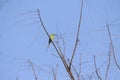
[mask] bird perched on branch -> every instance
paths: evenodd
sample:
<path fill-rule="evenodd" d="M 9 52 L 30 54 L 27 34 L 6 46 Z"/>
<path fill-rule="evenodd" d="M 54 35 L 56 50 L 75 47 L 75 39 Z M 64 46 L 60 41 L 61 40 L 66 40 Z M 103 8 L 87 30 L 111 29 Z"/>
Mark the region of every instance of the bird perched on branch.
<path fill-rule="evenodd" d="M 55 34 L 53 33 L 49 35 L 51 36 L 50 37 L 48 43 L 48 48 L 50 44 L 54 39 L 55 37 Z"/>

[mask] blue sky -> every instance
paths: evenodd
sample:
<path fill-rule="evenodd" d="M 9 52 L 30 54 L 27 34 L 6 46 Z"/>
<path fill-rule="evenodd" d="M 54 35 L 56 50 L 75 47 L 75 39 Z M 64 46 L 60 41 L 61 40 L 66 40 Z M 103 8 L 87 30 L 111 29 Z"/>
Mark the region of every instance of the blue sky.
<path fill-rule="evenodd" d="M 80 7 L 81 0 L 0 0 L 0 76 L 1 80 L 15 80 L 18 75 L 19 80 L 33 80 L 34 78 L 31 69 L 29 69 L 29 65 L 27 61 L 29 59 L 35 64 L 36 72 L 40 71 L 39 72 L 39 79 L 42 80 L 53 80 L 51 69 L 52 67 L 53 69 L 57 63 L 59 65 L 58 70 L 59 68 L 57 76 L 58 80 L 64 79 L 65 80 L 69 80 L 69 79 L 64 68 L 60 59 L 59 58 L 52 55 L 53 54 L 57 55 L 55 50 L 53 46 L 51 45 L 49 49 L 47 49 L 48 39 L 48 38 L 43 29 L 41 25 L 38 21 L 37 14 L 36 12 L 37 8 L 40 9 L 41 15 L 45 25 L 49 33 L 55 33 L 59 35 L 60 33 L 64 37 L 66 49 L 65 47 L 65 54 L 68 59 L 69 57 L 70 59 L 73 48 L 75 40 L 75 34 L 76 34 L 79 17 Z M 100 1 L 92 0 L 85 0 L 84 3 L 82 21 L 80 32 L 80 37 L 79 35 L 80 42 L 77 49 L 77 53 L 74 60 L 74 64 L 76 68 L 80 68 L 79 67 L 78 65 L 80 53 L 82 56 L 82 75 L 91 74 L 95 72 L 93 62 L 93 55 L 96 55 L 97 59 L 97 66 L 100 67 L 101 73 L 101 75 L 104 79 L 104 73 L 106 69 L 106 64 L 103 63 L 109 58 L 107 57 L 109 48 L 109 39 L 105 25 L 106 25 L 106 19 L 110 24 L 113 20 L 114 21 L 111 26 L 110 28 L 112 35 L 113 41 L 115 48 L 116 57 L 118 61 L 119 65 L 120 63 L 120 57 L 119 59 L 120 53 L 120 48 L 119 50 L 120 44 L 120 9 L 119 0 L 98 0 Z M 112 58 L 110 70 L 108 78 L 108 80 L 116 80 L 120 79 L 120 72 L 115 65 L 114 60 L 113 58 Z M 107 12 L 107 17 L 106 15 Z"/>

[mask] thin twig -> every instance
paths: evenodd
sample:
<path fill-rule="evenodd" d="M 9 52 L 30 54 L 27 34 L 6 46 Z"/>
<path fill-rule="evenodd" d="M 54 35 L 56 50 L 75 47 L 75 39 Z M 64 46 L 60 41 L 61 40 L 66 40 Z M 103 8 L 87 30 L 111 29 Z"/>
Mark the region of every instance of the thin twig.
<path fill-rule="evenodd" d="M 61 50 L 64 56 L 65 56 L 65 42 L 63 37 L 61 33 L 58 37 L 58 35 L 56 36 L 57 38 L 57 42 L 56 42 L 58 47 L 60 47 L 59 41 L 61 43 L 63 44 L 63 51 Z M 61 42 L 60 41 L 61 39 Z"/>
<path fill-rule="evenodd" d="M 106 11 L 106 18 L 107 24 L 106 25 L 108 33 L 109 38 L 110 40 L 112 52 L 115 63 L 118 69 L 120 70 L 120 66 L 119 65 L 117 62 L 116 55 L 115 57 L 115 52 L 113 42 L 110 30 L 110 26 L 114 21 L 111 22 L 111 24 L 108 24 L 107 13 Z"/>
<path fill-rule="evenodd" d="M 75 45 L 73 51 L 72 56 L 70 60 L 69 68 L 71 69 L 72 62 L 76 51 L 79 39 L 78 40 L 80 29 L 82 17 L 83 4 L 83 0 L 82 1 L 81 5 L 80 16 L 78 26 L 78 30 L 77 28 L 78 31 L 77 32 Z"/>
<path fill-rule="evenodd" d="M 67 72 L 72 80 L 75 80 L 73 74 L 69 69 L 69 67 L 63 55 L 64 54 L 60 52 L 57 48 L 54 42 L 51 40 L 52 43 L 57 53 L 62 61 Z M 37 9 L 38 14 L 40 22 L 43 28 L 49 39 L 51 39 L 48 32 L 45 27 L 43 23 L 42 18 L 41 18 L 39 9 Z"/>
<path fill-rule="evenodd" d="M 107 26 L 108 35 L 110 40 L 111 46 L 112 51 L 115 63 L 118 69 L 120 70 L 120 67 L 118 63 L 117 64 L 117 59 L 116 59 L 114 47 L 111 34 L 108 23 L 106 26 Z"/>
<path fill-rule="evenodd" d="M 94 72 L 92 73 L 95 80 L 97 80 L 97 78 Z"/>
<path fill-rule="evenodd" d="M 80 65 L 79 70 L 79 74 L 81 75 L 82 63 L 82 55 L 80 53 L 80 60 L 79 67 Z"/>
<path fill-rule="evenodd" d="M 37 75 L 36 75 L 33 63 L 28 59 L 29 64 L 30 63 L 33 73 L 35 80 L 39 80 L 37 78 Z"/>
<path fill-rule="evenodd" d="M 81 79 L 84 80 L 85 80 L 85 78 L 82 74 L 81 76 Z"/>
<path fill-rule="evenodd" d="M 56 74 L 54 70 L 55 69 L 52 69 L 54 80 L 56 80 Z"/>
<path fill-rule="evenodd" d="M 17 75 L 16 80 L 19 80 Z"/>
<path fill-rule="evenodd" d="M 80 80 L 80 75 L 77 71 L 75 67 L 72 65 L 73 69 L 74 70 L 76 75 L 78 79 L 76 80 Z"/>
<path fill-rule="evenodd" d="M 63 45 L 63 51 L 65 57 L 65 49 L 66 51 L 65 46 L 65 41 L 61 33 L 60 36 L 60 37 L 62 41 Z"/>
<path fill-rule="evenodd" d="M 102 80 L 101 76 L 99 75 L 96 63 L 96 59 L 94 55 L 94 59 L 95 71 L 98 78 L 98 80 Z"/>
<path fill-rule="evenodd" d="M 58 63 L 55 68 L 56 69 L 52 69 L 54 80 L 57 80 L 57 73 Z"/>
<path fill-rule="evenodd" d="M 105 80 L 107 80 L 109 70 L 110 66 L 111 58 L 111 45 L 110 43 L 109 49 L 109 53 L 108 58 L 109 56 L 108 61 L 107 70 L 106 71 Z"/>

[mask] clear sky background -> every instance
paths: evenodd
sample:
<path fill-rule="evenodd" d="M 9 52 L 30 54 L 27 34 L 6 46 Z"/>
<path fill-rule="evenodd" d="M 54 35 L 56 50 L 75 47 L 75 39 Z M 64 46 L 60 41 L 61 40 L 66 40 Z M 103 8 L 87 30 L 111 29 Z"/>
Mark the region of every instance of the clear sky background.
<path fill-rule="evenodd" d="M 69 79 L 63 66 L 61 61 L 57 56 L 57 54 L 53 46 L 51 44 L 49 49 L 47 49 L 48 39 L 48 38 L 43 29 L 40 23 L 36 12 L 37 8 L 40 9 L 41 15 L 45 25 L 49 33 L 55 33 L 59 35 L 60 33 L 64 37 L 66 49 L 65 47 L 65 54 L 68 59 L 69 57 L 70 59 L 73 48 L 74 45 L 77 28 L 79 17 L 80 8 L 81 0 L 0 0 L 0 80 L 16 80 L 17 75 L 19 79 L 20 80 L 33 80 L 34 78 L 31 69 L 29 68 L 29 64 L 27 60 L 29 59 L 33 62 L 35 66 L 36 72 L 37 74 L 39 71 L 39 80 L 53 80 L 51 69 L 52 68 L 54 68 L 58 63 L 58 72 L 57 76 L 58 80 L 67 80 Z M 119 64 L 120 64 L 120 0 L 84 0 L 83 14 L 82 18 L 82 22 L 81 26 L 79 39 L 80 41 L 77 49 L 77 53 L 74 60 L 74 64 L 76 68 L 79 68 L 78 64 L 81 53 L 82 59 L 82 69 L 81 74 L 85 76 L 85 75 L 89 75 L 95 72 L 94 66 L 93 63 L 93 55 L 95 55 L 97 59 L 97 66 L 100 68 L 101 74 L 104 80 L 104 78 L 106 67 L 106 62 L 108 58 L 107 56 L 109 51 L 109 39 L 107 31 L 105 27 L 108 19 L 108 23 L 109 23 L 113 22 L 110 28 L 112 36 L 115 49 L 116 57 Z M 108 80 L 119 80 L 120 78 L 120 70 L 115 66 L 114 59 L 112 58 L 110 70 L 108 78 Z M 53 54 L 56 55 L 56 56 L 53 56 Z"/>

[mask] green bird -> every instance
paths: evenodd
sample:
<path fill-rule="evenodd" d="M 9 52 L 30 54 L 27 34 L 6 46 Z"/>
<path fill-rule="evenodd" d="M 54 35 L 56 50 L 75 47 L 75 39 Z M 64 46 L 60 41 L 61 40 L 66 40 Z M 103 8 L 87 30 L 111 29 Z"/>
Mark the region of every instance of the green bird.
<path fill-rule="evenodd" d="M 54 39 L 55 37 L 55 34 L 53 33 L 49 35 L 51 36 L 50 37 L 48 43 L 48 48 L 50 44 Z"/>

